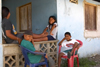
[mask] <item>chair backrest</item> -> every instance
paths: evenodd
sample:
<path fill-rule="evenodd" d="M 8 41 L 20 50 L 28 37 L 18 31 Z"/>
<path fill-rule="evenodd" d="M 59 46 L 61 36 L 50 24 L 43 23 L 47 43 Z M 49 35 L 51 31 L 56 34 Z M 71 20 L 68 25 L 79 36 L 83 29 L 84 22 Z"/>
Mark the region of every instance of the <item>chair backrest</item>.
<path fill-rule="evenodd" d="M 76 40 L 80 43 L 80 47 L 82 47 L 83 43 L 82 41 L 78 40 Z"/>
<path fill-rule="evenodd" d="M 28 54 L 30 50 L 29 50 L 25 48 L 20 45 L 21 50 L 24 57 L 25 61 L 29 66 L 30 62 L 28 58 L 28 55 L 26 54 Z"/>
<path fill-rule="evenodd" d="M 81 42 L 83 41 L 77 40 L 80 44 L 80 47 L 82 47 L 83 43 Z M 61 51 L 61 47 L 63 46 L 59 46 L 59 54 Z"/>
<path fill-rule="evenodd" d="M 62 52 L 61 51 L 61 47 L 62 47 L 60 44 L 59 48 L 59 52 L 58 53 Z"/>

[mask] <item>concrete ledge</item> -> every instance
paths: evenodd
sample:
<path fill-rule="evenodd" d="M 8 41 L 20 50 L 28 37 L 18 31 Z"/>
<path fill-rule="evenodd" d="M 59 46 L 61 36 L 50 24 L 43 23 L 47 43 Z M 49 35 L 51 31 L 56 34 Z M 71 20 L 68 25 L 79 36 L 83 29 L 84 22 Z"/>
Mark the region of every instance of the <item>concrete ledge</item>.
<path fill-rule="evenodd" d="M 19 44 L 3 44 L 1 45 L 3 49 L 2 54 L 3 52 L 3 67 L 23 67 L 24 65 L 24 58 L 22 54 L 20 49 Z M 57 65 L 57 44 L 58 40 L 53 40 L 51 41 L 45 41 L 37 42 L 33 43 L 35 44 L 36 51 L 37 50 L 47 53 L 50 57 L 51 56 L 55 62 L 55 65 Z"/>

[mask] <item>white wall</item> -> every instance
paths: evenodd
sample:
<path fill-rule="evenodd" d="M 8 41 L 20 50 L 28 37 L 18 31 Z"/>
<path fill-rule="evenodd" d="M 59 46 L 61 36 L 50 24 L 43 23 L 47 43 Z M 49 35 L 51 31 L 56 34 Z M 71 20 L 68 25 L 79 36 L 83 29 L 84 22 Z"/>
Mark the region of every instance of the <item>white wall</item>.
<path fill-rule="evenodd" d="M 58 25 L 59 25 L 58 28 L 59 26 L 58 31 L 58 39 L 60 40 L 64 37 L 64 33 L 68 31 L 72 34 L 72 39 L 78 39 L 82 41 L 83 42 L 83 46 L 79 49 L 79 53 L 80 57 L 84 57 L 93 55 L 98 54 L 100 54 L 100 38 L 87 38 L 87 40 L 84 36 L 84 4 L 83 0 L 78 0 L 78 4 L 70 3 L 69 0 L 57 0 L 57 11 Z M 87 0 L 88 2 L 93 3 L 99 5 L 100 5 L 100 3 L 92 1 L 93 0 Z M 94 35 L 96 35 L 95 33 Z"/>
<path fill-rule="evenodd" d="M 3 67 L 3 55 L 2 51 L 3 53 L 2 41 L 2 37 L 1 24 L 1 18 L 2 20 L 1 15 L 1 9 L 2 5 L 1 1 L 3 0 L 0 0 L 0 67 Z"/>
<path fill-rule="evenodd" d="M 1 44 L 0 45 L 0 67 L 3 67 L 3 48 Z"/>
<path fill-rule="evenodd" d="M 2 16 L 1 12 L 3 12 L 1 10 L 2 6 L 2 2 L 1 1 L 3 0 L 0 0 L 0 23 L 2 19 L 1 14 Z M 1 28 L 1 22 L 0 24 L 0 44 L 2 44 L 2 34 L 1 31 L 2 33 Z"/>

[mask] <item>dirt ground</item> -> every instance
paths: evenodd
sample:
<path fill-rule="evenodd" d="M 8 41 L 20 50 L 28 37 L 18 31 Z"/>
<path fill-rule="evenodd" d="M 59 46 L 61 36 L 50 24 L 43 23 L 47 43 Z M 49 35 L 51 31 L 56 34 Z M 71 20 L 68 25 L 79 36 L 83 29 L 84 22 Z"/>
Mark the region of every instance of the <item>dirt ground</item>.
<path fill-rule="evenodd" d="M 87 59 L 97 62 L 96 66 L 90 66 L 93 67 L 100 67 L 100 55 L 95 55 L 97 56 L 90 57 Z"/>

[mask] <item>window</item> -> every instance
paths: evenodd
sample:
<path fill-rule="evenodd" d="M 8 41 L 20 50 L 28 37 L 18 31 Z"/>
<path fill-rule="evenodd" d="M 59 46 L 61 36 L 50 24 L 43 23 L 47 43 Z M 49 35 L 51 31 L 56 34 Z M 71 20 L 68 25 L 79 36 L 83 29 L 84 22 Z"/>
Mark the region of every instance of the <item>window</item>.
<path fill-rule="evenodd" d="M 85 4 L 85 29 L 88 30 L 96 30 L 96 6 L 89 4 Z"/>
<path fill-rule="evenodd" d="M 23 32 L 27 30 L 32 30 L 32 8 L 31 3 L 30 3 L 23 5 L 17 8 L 17 28 L 19 32 Z"/>
<path fill-rule="evenodd" d="M 70 0 L 70 2 L 77 4 L 78 4 L 78 0 Z"/>
<path fill-rule="evenodd" d="M 84 30 L 84 34 L 85 38 L 93 38 L 100 37 L 100 18 L 99 20 L 100 16 L 100 6 L 98 5 L 93 4 L 86 2 L 84 2 L 84 10 L 85 14 L 84 12 L 85 18 L 84 26 L 85 24 Z"/>

